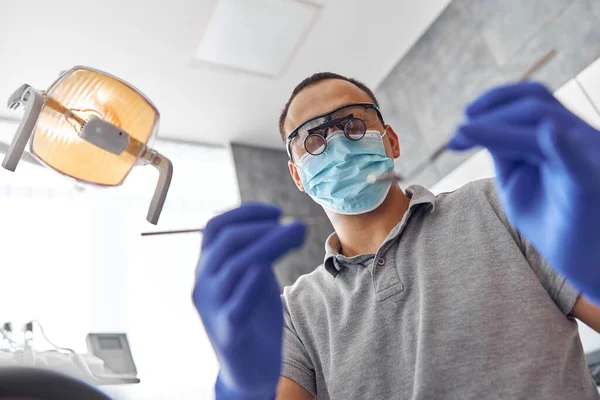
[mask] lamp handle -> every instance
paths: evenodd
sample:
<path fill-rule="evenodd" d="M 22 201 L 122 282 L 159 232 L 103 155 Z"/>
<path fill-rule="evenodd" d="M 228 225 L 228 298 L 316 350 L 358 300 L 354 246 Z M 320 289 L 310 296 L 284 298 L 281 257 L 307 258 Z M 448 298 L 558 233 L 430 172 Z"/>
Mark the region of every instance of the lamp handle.
<path fill-rule="evenodd" d="M 168 158 L 153 150 L 151 150 L 152 154 L 150 164 L 156 168 L 159 172 L 159 176 L 153 197 L 151 201 L 147 216 L 147 220 L 152 224 L 156 225 L 162 211 L 170 185 L 173 173 L 173 164 Z"/>
<path fill-rule="evenodd" d="M 8 103 L 8 108 L 15 109 L 22 105 L 25 107 L 25 112 L 17 131 L 3 159 L 2 166 L 6 169 L 14 172 L 37 123 L 43 104 L 44 103 L 42 93 L 34 89 L 25 83 L 15 91 L 10 97 Z"/>

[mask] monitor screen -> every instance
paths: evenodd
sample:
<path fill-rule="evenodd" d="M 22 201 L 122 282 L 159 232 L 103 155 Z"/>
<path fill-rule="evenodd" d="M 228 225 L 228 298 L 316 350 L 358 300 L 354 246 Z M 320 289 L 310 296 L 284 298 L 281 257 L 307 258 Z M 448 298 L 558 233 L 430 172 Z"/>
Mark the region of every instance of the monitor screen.
<path fill-rule="evenodd" d="M 115 336 L 99 336 L 98 339 L 99 347 L 104 350 L 121 349 L 122 349 L 122 344 L 120 338 Z"/>

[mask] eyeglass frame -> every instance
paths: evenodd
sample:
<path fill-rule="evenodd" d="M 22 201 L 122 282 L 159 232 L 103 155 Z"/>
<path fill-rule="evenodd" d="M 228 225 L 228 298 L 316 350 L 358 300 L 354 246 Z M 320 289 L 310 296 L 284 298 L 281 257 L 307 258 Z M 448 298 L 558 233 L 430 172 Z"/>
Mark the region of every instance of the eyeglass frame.
<path fill-rule="evenodd" d="M 313 120 L 321 118 L 325 118 L 345 108 L 352 107 L 362 107 L 366 109 L 372 109 L 376 111 L 379 120 L 385 129 L 385 123 L 381 112 L 379 108 L 374 103 L 366 102 L 360 102 L 358 103 L 352 103 L 339 107 L 336 109 L 318 116 L 313 117 L 305 121 L 301 124 L 288 135 L 286 139 L 286 149 L 289 159 L 293 161 L 291 150 L 291 142 L 295 137 L 299 135 L 300 129 L 304 127 L 308 123 Z M 309 130 L 309 134 L 317 128 L 324 124 L 320 124 L 320 125 Z M 329 123 L 332 121 L 327 121 L 324 123 Z"/>
<path fill-rule="evenodd" d="M 23 84 L 10 95 L 7 105 L 9 109 L 15 110 L 21 106 L 25 108 L 22 120 L 9 146 L 2 163 L 4 169 L 14 172 L 20 159 L 24 156 L 26 144 L 30 143 L 30 155 L 40 164 L 76 181 L 82 182 L 74 177 L 59 171 L 42 160 L 32 151 L 33 144 L 30 139 L 35 129 L 43 107 L 47 105 L 56 111 L 64 114 L 64 111 L 56 106 L 64 108 L 60 103 L 52 104 L 45 92 L 33 88 L 27 84 Z M 124 131 L 119 129 L 120 134 L 124 134 L 126 141 L 131 141 L 140 152 L 137 156 L 136 165 L 151 165 L 157 169 L 159 173 L 158 181 L 148 210 L 147 221 L 156 226 L 163 208 L 173 175 L 173 164 L 168 158 L 150 147 L 149 142 L 157 135 L 159 114 L 155 105 L 147 96 L 130 84 L 113 75 L 93 68 L 82 66 L 76 66 L 66 71 L 62 71 L 55 83 L 79 69 L 84 69 L 105 75 L 122 83 L 140 95 L 157 113 L 157 122 L 146 143 L 140 142 Z M 100 141 L 96 138 L 85 136 L 85 129 L 77 133 L 80 138 L 97 147 L 115 154 L 109 141 Z M 105 185 L 83 181 L 86 184 L 97 186 L 105 186 Z M 97 119 L 109 126 L 114 126 L 108 122 L 102 119 Z M 121 152 L 129 152 L 127 147 Z"/>

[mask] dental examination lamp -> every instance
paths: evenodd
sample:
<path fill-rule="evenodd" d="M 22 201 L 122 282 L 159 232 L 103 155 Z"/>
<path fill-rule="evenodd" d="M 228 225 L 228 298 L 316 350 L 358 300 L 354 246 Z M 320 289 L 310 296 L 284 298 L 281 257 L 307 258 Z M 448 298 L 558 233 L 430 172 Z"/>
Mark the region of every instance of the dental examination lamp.
<path fill-rule="evenodd" d="M 23 118 L 3 160 L 2 167 L 14 172 L 25 151 L 26 144 L 30 141 L 30 153 L 41 164 L 63 175 L 74 179 L 80 183 L 108 187 L 121 185 L 135 165 L 151 165 L 159 171 L 159 177 L 146 219 L 153 224 L 157 223 L 165 201 L 172 177 L 173 167 L 170 160 L 149 146 L 158 132 L 159 112 L 147 97 L 129 84 L 109 74 L 87 67 L 77 66 L 65 72 L 45 91 L 37 90 L 26 84 L 18 88 L 8 99 L 8 109 L 24 108 Z"/>

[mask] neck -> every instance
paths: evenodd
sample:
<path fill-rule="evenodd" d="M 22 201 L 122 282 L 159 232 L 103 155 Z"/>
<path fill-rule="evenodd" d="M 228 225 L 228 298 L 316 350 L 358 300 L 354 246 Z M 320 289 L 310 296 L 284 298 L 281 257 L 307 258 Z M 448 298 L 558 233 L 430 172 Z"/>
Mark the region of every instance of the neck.
<path fill-rule="evenodd" d="M 374 254 L 379 248 L 391 231 L 402 219 L 408 207 L 410 201 L 401 189 L 399 185 L 393 184 L 384 202 L 376 209 L 368 213 L 357 215 L 343 215 L 328 211 L 327 213 L 337 234 L 342 246 L 341 253 L 347 257 L 351 257 L 362 254 Z"/>

